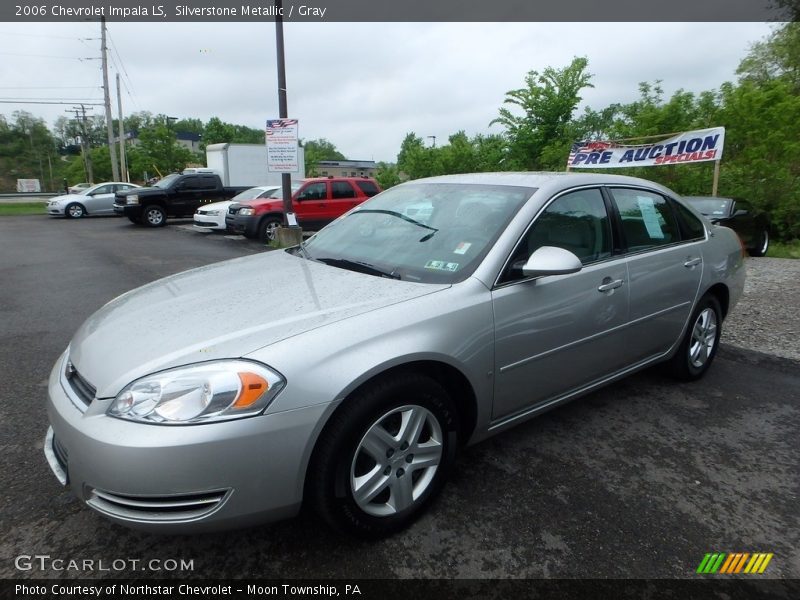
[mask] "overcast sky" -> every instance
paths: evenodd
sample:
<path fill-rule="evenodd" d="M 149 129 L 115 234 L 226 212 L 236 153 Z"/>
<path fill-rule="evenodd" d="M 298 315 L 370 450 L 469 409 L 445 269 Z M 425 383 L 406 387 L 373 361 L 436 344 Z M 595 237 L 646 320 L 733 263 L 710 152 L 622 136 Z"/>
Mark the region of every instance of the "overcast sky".
<path fill-rule="evenodd" d="M 595 88 L 585 90 L 583 104 L 599 109 L 613 102 L 628 102 L 638 97 L 638 82 L 661 79 L 667 96 L 679 88 L 695 92 L 717 88 L 722 82 L 734 80 L 736 67 L 751 45 L 771 32 L 765 23 L 618 23 L 477 23 L 332 23 L 314 24 L 286 23 L 285 32 L 289 116 L 300 120 L 300 137 L 307 139 L 328 138 L 347 158 L 394 161 L 405 133 L 413 132 L 422 137 L 435 136 L 439 145 L 461 128 L 469 134 L 501 132 L 500 126 L 489 127 L 508 90 L 521 87 L 527 71 L 568 65 L 573 56 L 587 56 Z M 183 118 L 195 117 L 205 121 L 216 115 L 224 121 L 262 128 L 266 119 L 278 116 L 274 23 L 109 23 L 108 30 L 112 43 L 111 84 L 119 68 L 124 79 L 123 100 L 125 114 L 143 110 Z M 47 99 L 102 102 L 100 60 L 81 60 L 100 56 L 99 23 L 0 23 L 0 99 Z M 52 123 L 69 106 L 1 103 L 0 113 L 9 116 L 16 110 L 26 110 Z"/>

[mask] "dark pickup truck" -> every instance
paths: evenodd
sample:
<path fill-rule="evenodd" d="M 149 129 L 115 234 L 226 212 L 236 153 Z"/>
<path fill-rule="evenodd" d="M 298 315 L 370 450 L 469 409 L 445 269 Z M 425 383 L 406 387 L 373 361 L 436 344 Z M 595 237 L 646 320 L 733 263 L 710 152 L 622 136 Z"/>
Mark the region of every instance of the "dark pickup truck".
<path fill-rule="evenodd" d="M 171 174 L 162 179 L 152 187 L 134 188 L 135 193 L 119 192 L 115 193 L 114 210 L 115 214 L 124 214 L 131 222 L 152 227 L 165 226 L 167 217 L 191 217 L 200 205 L 228 199 L 253 186 L 239 187 L 224 187 L 219 176 L 213 173 L 187 173 L 185 174 Z"/>

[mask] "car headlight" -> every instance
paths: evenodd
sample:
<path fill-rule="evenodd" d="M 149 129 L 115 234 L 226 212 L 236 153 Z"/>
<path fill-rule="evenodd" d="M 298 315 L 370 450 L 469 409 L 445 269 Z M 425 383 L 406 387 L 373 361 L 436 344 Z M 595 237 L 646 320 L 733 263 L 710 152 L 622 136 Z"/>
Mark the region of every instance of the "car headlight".
<path fill-rule="evenodd" d="M 251 416 L 261 413 L 285 385 L 285 379 L 278 373 L 260 364 L 242 360 L 227 360 L 204 363 L 167 370 L 138 379 L 127 386 L 117 395 L 107 412 L 109 416 L 141 422 L 168 425 L 184 425 L 228 420 Z"/>
<path fill-rule="evenodd" d="M 205 214 L 208 216 L 217 216 L 220 214 L 220 210 L 210 210 L 205 212 Z"/>
<path fill-rule="evenodd" d="M 134 194 L 126 196 L 126 204 L 129 205 L 138 205 L 139 203 L 139 199 L 138 194 Z"/>
<path fill-rule="evenodd" d="M 254 214 L 256 209 L 252 208 L 243 208 L 239 210 L 239 214 L 243 216 L 250 216 Z"/>

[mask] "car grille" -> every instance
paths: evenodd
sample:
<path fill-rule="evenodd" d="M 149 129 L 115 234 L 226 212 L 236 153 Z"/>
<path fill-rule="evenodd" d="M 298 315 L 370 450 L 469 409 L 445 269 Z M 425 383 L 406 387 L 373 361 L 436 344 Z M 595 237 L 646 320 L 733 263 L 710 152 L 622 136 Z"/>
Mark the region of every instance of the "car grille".
<path fill-rule="evenodd" d="M 189 494 L 168 496 L 139 496 L 123 495 L 97 489 L 90 489 L 87 504 L 98 511 L 113 517 L 129 520 L 148 522 L 178 522 L 202 518 L 219 508 L 228 496 L 228 490 L 222 490 Z"/>
<path fill-rule="evenodd" d="M 96 392 L 96 388 L 93 386 L 84 378 L 80 374 L 68 360 L 65 372 L 66 380 L 75 396 L 87 407 L 91 404 L 95 397 Z"/>

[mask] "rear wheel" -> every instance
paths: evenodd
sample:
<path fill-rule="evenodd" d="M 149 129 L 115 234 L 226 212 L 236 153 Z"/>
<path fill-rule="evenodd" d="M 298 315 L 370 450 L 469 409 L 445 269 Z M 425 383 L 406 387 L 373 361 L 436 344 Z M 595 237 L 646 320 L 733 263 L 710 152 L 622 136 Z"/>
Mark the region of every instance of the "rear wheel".
<path fill-rule="evenodd" d="M 456 416 L 447 392 L 434 380 L 415 374 L 401 374 L 369 386 L 352 397 L 334 414 L 319 441 L 312 459 L 307 482 L 309 499 L 318 513 L 334 528 L 365 538 L 379 538 L 405 527 L 418 518 L 442 487 L 455 457 L 457 442 Z"/>
<path fill-rule="evenodd" d="M 144 208 L 142 215 L 142 222 L 146 225 L 152 227 L 160 227 L 166 225 L 166 212 L 161 206 L 155 205 L 150 205 Z"/>
<path fill-rule="evenodd" d="M 765 228 L 757 238 L 757 246 L 753 248 L 748 249 L 749 256 L 757 257 L 761 257 L 766 256 L 769 246 L 770 239 L 768 231 Z"/>
<path fill-rule="evenodd" d="M 692 315 L 689 326 L 677 352 L 669 364 L 671 373 L 676 377 L 683 380 L 697 380 L 705 374 L 712 363 L 718 349 L 721 332 L 722 315 L 719 303 L 713 295 L 707 294 L 699 302 Z"/>
<path fill-rule="evenodd" d="M 81 204 L 77 203 L 70 203 L 65 210 L 65 216 L 68 218 L 79 218 L 83 217 L 86 213 L 84 208 Z"/>

